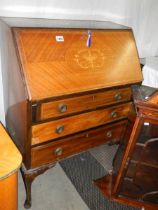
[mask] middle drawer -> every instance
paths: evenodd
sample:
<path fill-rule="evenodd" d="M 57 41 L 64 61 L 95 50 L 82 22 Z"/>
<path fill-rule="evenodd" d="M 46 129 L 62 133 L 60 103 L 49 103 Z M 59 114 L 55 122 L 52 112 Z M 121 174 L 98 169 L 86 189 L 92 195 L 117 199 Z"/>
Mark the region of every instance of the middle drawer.
<path fill-rule="evenodd" d="M 81 131 L 98 126 L 117 120 L 127 117 L 129 112 L 132 107 L 132 103 L 128 103 L 108 108 L 94 111 L 77 115 L 45 123 L 39 124 L 32 126 L 32 145 L 38 144 L 44 142 L 74 133 Z"/>

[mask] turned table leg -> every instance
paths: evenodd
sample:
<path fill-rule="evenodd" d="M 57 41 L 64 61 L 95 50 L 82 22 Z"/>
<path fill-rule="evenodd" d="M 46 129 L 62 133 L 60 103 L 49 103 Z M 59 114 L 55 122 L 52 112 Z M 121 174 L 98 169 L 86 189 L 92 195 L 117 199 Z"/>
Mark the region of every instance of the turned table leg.
<path fill-rule="evenodd" d="M 54 166 L 56 165 L 54 164 L 51 164 L 47 165 L 37 168 L 27 170 L 24 165 L 21 168 L 21 172 L 25 187 L 26 193 L 26 199 L 24 205 L 25 208 L 27 209 L 31 207 L 32 203 L 31 189 L 32 183 L 37 176 L 43 173 L 47 170 L 53 167 Z"/>

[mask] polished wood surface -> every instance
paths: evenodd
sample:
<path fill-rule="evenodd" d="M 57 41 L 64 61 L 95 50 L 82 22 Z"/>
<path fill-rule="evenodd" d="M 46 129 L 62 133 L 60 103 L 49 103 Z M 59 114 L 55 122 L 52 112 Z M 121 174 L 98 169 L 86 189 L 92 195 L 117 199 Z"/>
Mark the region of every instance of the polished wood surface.
<path fill-rule="evenodd" d="M 120 105 L 110 108 L 103 109 L 91 112 L 84 113 L 82 114 L 53 121 L 32 126 L 32 145 L 40 143 L 56 138 L 84 130 L 111 122 L 128 117 L 128 114 L 132 107 L 132 103 L 125 103 L 127 104 Z M 57 129 L 59 129 L 62 128 L 62 132 L 58 132 Z"/>
<path fill-rule="evenodd" d="M 149 103 L 153 104 L 158 105 L 158 92 L 155 93 L 155 94 L 150 97 L 147 101 L 147 103 Z"/>
<path fill-rule="evenodd" d="M 9 56 L 7 65 L 8 67 L 8 72 L 5 72 L 6 76 L 2 79 L 6 82 L 7 85 L 4 85 L 4 97 L 6 98 L 5 102 L 6 112 L 6 127 L 7 131 L 20 151 L 23 157 L 23 161 L 28 168 L 29 162 L 29 157 L 28 159 L 29 149 L 29 126 L 31 117 L 31 113 L 29 113 L 30 108 L 29 107 L 28 95 L 26 86 L 25 81 L 24 74 L 21 68 L 21 63 L 20 65 L 19 59 L 16 53 L 16 49 L 14 41 L 14 37 L 13 37 L 11 32 L 8 28 L 7 34 L 7 38 L 8 56 Z M 26 154 L 27 152 L 27 156 L 26 158 Z"/>
<path fill-rule="evenodd" d="M 22 172 L 25 184 L 27 196 L 25 206 L 30 208 L 31 204 L 31 184 L 34 178 L 54 164 L 59 159 L 58 155 L 51 155 L 51 151 L 60 154 L 61 152 L 58 147 L 64 148 L 63 152 L 60 158 L 64 158 L 76 153 L 85 151 L 85 149 L 101 144 L 108 139 L 103 139 L 103 130 L 100 135 L 96 131 L 101 127 L 108 124 L 115 127 L 116 121 L 123 122 L 127 116 L 130 109 L 133 109 L 132 100 L 131 85 L 141 82 L 142 78 L 138 55 L 133 34 L 131 29 L 121 26 L 103 29 L 107 24 L 102 23 L 94 22 L 89 23 L 90 27 L 89 29 L 83 25 L 82 29 L 43 28 L 12 28 L 13 39 L 8 40 L 10 47 L 9 78 L 6 82 L 9 86 L 5 93 L 7 100 L 6 106 L 7 112 L 6 120 L 8 131 L 21 152 L 23 156 L 23 168 Z M 94 137 L 84 139 L 80 136 L 90 131 L 95 133 Z M 91 34 L 91 45 L 87 47 L 88 33 Z M 115 135 L 120 134 L 122 127 L 119 132 L 117 127 Z"/>
<path fill-rule="evenodd" d="M 0 123 L 0 180 L 4 179 L 9 176 L 13 173 L 19 169 L 20 165 L 21 165 L 22 159 L 21 155 L 18 150 L 15 146 L 8 134 L 6 132 L 3 126 Z"/>
<path fill-rule="evenodd" d="M 40 107 L 37 112 L 37 120 L 41 120 L 48 119 L 54 117 L 66 115 L 72 113 L 79 112 L 85 110 L 93 109 L 93 108 L 101 106 L 110 105 L 117 103 L 124 102 L 131 100 L 132 93 L 131 92 L 131 88 L 127 87 L 129 88 L 123 88 L 110 90 L 92 94 L 88 94 L 83 96 L 76 97 L 72 97 L 67 99 L 54 101 L 45 103 L 42 103 Z"/>
<path fill-rule="evenodd" d="M 157 99 L 158 91 L 154 92 L 150 88 L 142 86 L 136 86 L 133 91 L 134 93 L 135 108 L 137 109 L 137 115 L 131 134 L 126 144 L 125 144 L 123 139 L 121 142 L 119 148 L 115 156 L 113 163 L 113 171 L 111 174 L 100 179 L 95 182 L 102 192 L 107 196 L 113 200 L 133 206 L 138 207 L 143 207 L 148 210 L 158 210 L 158 158 L 157 154 L 158 142 L 158 108 Z M 150 97 L 150 92 L 153 92 Z M 129 128 L 127 127 L 126 132 Z"/>
<path fill-rule="evenodd" d="M 14 30 L 15 35 L 23 70 L 25 75 L 26 82 L 30 100 L 38 100 L 52 97 L 65 95 L 103 88 L 137 83 L 142 80 L 138 56 L 133 35 L 131 30 L 91 30 L 91 46 L 88 48 L 86 44 L 88 36 L 88 30 L 58 29 L 30 29 L 20 28 Z M 63 41 L 60 42 L 56 41 L 57 36 L 63 36 Z"/>
<path fill-rule="evenodd" d="M 18 210 L 18 175 L 16 171 L 15 173 L 14 173 L 5 179 L 1 180 L 0 181 L 0 210 Z"/>
<path fill-rule="evenodd" d="M 1 123 L 0 125 L 0 210 L 16 210 L 18 209 L 17 204 L 18 188 L 17 183 L 18 178 L 17 175 L 17 171 L 21 165 L 22 160 L 22 156 L 18 150 L 15 146 L 11 139 L 2 125 Z"/>
<path fill-rule="evenodd" d="M 60 160 L 68 156 L 79 153 L 80 152 L 104 143 L 115 143 L 119 141 L 122 137 L 124 133 L 124 131 L 126 127 L 127 121 L 125 120 L 118 123 L 115 123 L 111 125 L 107 125 L 99 128 L 77 134 L 70 137 L 65 138 L 45 145 L 32 148 L 32 161 L 31 166 L 34 167 L 40 166 L 41 164 L 45 164 L 50 163 L 54 161 Z"/>
<path fill-rule="evenodd" d="M 152 204 L 146 203 L 142 202 L 144 201 L 138 200 L 140 201 L 134 200 L 130 200 L 129 198 L 123 197 L 119 196 L 121 197 L 113 196 L 112 198 L 111 189 L 112 177 L 108 175 L 107 176 L 102 178 L 95 181 L 95 183 L 100 190 L 103 194 L 105 196 L 114 201 L 119 203 L 124 204 L 127 206 L 131 206 L 135 207 L 140 208 L 143 210 L 158 210 L 158 208 L 156 204 L 150 205 Z"/>

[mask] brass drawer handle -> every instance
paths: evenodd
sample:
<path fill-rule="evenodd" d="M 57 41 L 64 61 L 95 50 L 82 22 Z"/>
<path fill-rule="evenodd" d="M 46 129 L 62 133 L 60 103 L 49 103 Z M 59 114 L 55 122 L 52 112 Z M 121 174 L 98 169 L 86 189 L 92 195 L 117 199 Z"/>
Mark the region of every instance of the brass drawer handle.
<path fill-rule="evenodd" d="M 122 93 L 116 93 L 114 97 L 116 101 L 117 100 L 118 101 L 122 99 Z"/>
<path fill-rule="evenodd" d="M 111 116 L 112 118 L 116 118 L 118 116 L 117 112 L 113 111 L 111 114 Z"/>
<path fill-rule="evenodd" d="M 67 111 L 67 105 L 65 104 L 59 104 L 58 108 L 61 113 L 63 113 Z"/>
<path fill-rule="evenodd" d="M 57 156 L 61 156 L 63 153 L 63 149 L 59 147 L 60 148 L 55 149 L 54 154 Z"/>
<path fill-rule="evenodd" d="M 62 124 L 61 126 L 57 126 L 56 131 L 56 133 L 60 134 L 61 133 L 64 131 L 64 126 Z"/>
<path fill-rule="evenodd" d="M 108 131 L 106 134 L 107 137 L 110 138 L 112 137 L 112 131 Z"/>

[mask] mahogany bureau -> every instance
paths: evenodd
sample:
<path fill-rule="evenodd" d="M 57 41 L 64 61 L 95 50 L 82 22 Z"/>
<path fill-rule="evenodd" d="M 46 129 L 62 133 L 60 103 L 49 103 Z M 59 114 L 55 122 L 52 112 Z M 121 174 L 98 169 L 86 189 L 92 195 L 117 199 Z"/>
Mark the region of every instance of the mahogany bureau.
<path fill-rule="evenodd" d="M 25 206 L 28 209 L 31 205 L 31 183 L 35 177 L 54 165 L 57 161 L 101 144 L 108 142 L 118 142 L 121 138 L 126 128 L 128 113 L 133 110 L 131 84 L 141 83 L 142 77 L 138 56 L 134 38 L 131 29 L 121 26 L 117 26 L 106 29 L 106 23 L 102 23 L 97 27 L 96 23 L 90 22 L 89 27 L 77 29 L 61 28 L 13 28 L 12 31 L 16 53 L 15 60 L 15 66 L 9 71 L 12 76 L 9 88 L 9 98 L 10 102 L 6 118 L 8 131 L 23 155 L 23 163 L 22 172 L 26 188 L 27 196 Z M 14 96 L 15 91 L 17 96 L 18 100 Z"/>

